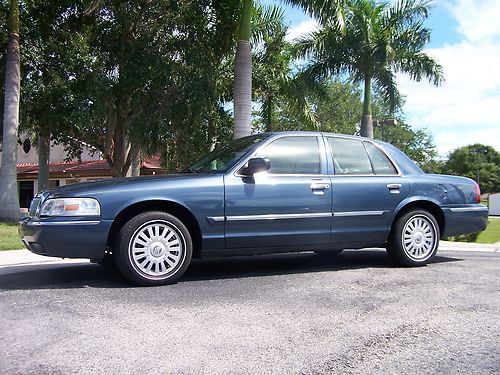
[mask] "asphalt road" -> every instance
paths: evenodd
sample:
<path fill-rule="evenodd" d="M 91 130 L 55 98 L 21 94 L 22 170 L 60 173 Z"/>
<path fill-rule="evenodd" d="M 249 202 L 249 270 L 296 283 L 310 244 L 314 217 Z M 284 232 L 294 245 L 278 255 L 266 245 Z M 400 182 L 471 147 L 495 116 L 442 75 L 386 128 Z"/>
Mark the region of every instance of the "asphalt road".
<path fill-rule="evenodd" d="M 18 373 L 209 374 L 367 374 L 378 373 L 437 374 L 500 374 L 500 253 L 441 252 L 433 264 L 421 268 L 405 269 L 395 267 L 382 250 L 348 251 L 335 258 L 327 259 L 308 253 L 195 261 L 181 281 L 172 287 L 136 288 L 126 283 L 115 271 L 93 264 L 55 264 L 23 265 L 0 268 L 0 374 Z"/>

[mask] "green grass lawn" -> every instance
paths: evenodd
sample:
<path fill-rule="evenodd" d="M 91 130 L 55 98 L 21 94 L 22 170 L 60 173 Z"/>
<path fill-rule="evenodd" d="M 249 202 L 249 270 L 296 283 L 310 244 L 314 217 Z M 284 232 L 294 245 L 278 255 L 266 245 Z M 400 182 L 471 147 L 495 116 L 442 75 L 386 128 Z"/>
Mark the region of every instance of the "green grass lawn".
<path fill-rule="evenodd" d="M 483 232 L 480 233 L 476 241 L 478 243 L 495 243 L 500 241 L 500 218 L 493 218 L 495 219 L 490 219 L 488 225 L 487 229 Z"/>
<path fill-rule="evenodd" d="M 0 223 L 0 250 L 13 250 L 25 248 L 21 241 L 18 232 L 16 224 L 12 224 Z"/>

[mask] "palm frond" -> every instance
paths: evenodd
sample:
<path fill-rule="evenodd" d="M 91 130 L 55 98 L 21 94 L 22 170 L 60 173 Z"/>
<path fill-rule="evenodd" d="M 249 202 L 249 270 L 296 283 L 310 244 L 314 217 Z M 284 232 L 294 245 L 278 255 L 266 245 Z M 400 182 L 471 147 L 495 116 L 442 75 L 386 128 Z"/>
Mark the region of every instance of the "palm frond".
<path fill-rule="evenodd" d="M 279 5 L 265 6 L 257 3 L 253 10 L 251 33 L 251 41 L 254 45 L 260 42 L 268 35 L 279 30 L 286 33 L 286 28 L 284 25 L 284 10 Z"/>
<path fill-rule="evenodd" d="M 319 21 L 322 25 L 333 25 L 343 30 L 345 26 L 345 14 L 346 8 L 345 6 L 346 0 L 282 0 L 284 3 L 302 8 L 306 13 Z"/>
<path fill-rule="evenodd" d="M 425 78 L 430 82 L 437 86 L 441 85 L 444 81 L 443 67 L 436 62 L 433 58 L 422 52 L 412 53 L 414 52 L 407 52 L 406 54 L 402 54 L 395 65 L 398 71 L 409 74 L 410 78 L 418 82 Z"/>
<path fill-rule="evenodd" d="M 414 24 L 414 23 L 422 21 L 428 18 L 431 8 L 432 0 L 400 0 L 387 9 L 387 11 L 384 15 L 383 20 L 386 29 L 402 27 Z"/>
<path fill-rule="evenodd" d="M 377 92 L 381 95 L 383 102 L 389 106 L 391 113 L 394 113 L 399 107 L 400 109 L 402 103 L 401 96 L 397 87 L 394 73 L 390 69 L 384 68 L 386 69 L 380 69 L 375 76 L 375 83 L 378 88 Z"/>

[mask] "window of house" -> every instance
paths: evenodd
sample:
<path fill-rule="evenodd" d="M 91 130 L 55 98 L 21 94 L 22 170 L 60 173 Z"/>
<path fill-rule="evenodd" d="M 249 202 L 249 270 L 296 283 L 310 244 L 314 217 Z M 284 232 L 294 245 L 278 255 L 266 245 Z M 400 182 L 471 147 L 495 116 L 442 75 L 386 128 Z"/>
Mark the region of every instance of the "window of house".
<path fill-rule="evenodd" d="M 18 183 L 19 195 L 19 199 L 20 207 L 23 208 L 29 208 L 32 198 L 33 200 L 34 194 L 34 181 L 19 181 Z"/>

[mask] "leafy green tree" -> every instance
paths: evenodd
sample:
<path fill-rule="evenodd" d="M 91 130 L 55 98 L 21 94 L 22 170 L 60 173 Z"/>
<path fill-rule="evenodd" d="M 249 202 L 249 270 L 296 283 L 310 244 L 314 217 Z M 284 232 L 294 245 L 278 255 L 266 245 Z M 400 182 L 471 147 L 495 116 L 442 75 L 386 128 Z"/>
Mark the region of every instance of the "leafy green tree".
<path fill-rule="evenodd" d="M 58 136 L 68 130 L 68 113 L 73 109 L 67 105 L 70 77 L 65 74 L 70 68 L 68 63 L 72 58 L 72 54 L 76 52 L 71 43 L 73 37 L 72 33 L 79 30 L 70 26 L 78 20 L 69 12 L 71 9 L 66 0 L 52 0 L 47 2 L 31 1 L 23 3 L 22 22 L 27 26 L 23 35 L 25 43 L 30 46 L 23 55 L 22 62 L 23 85 L 21 95 L 21 130 L 33 135 L 32 139 L 38 142 L 38 189 L 43 190 L 49 187 L 49 170 L 50 142 L 51 134 Z M 65 13 L 68 17 L 62 23 L 62 17 Z"/>
<path fill-rule="evenodd" d="M 40 36 L 41 47 L 37 56 L 42 63 L 30 68 L 34 72 L 43 72 L 27 77 L 30 84 L 27 96 L 26 118 L 34 123 L 38 113 L 43 112 L 42 103 L 35 103 L 35 99 L 40 93 L 53 110 L 44 112 L 54 116 L 45 123 L 55 124 L 59 122 L 66 125 L 52 132 L 52 137 L 68 145 L 73 153 L 78 154 L 80 145 L 74 139 L 82 140 L 100 150 L 110 166 L 114 177 L 125 175 L 133 161 L 140 156 L 162 151 L 166 169 L 173 170 L 180 168 L 207 151 L 215 140 L 229 138 L 230 116 L 224 108 L 224 102 L 230 99 L 232 52 L 235 32 L 237 28 L 239 4 L 235 1 L 220 2 L 188 1 L 180 3 L 163 0 L 143 2 L 109 0 L 65 5 L 48 23 L 53 27 L 53 34 L 47 39 L 44 34 Z M 61 47 L 50 46 L 51 38 Z"/>
<path fill-rule="evenodd" d="M 437 161 L 437 151 L 431 134 L 425 129 L 414 129 L 402 120 L 397 121 L 397 125 L 393 126 L 388 126 L 383 129 L 384 134 L 382 137 L 382 130 L 379 126 L 375 128 L 375 138 L 381 139 L 392 144 L 400 149 L 423 169 L 426 171 L 435 173 L 439 172 L 439 169 Z"/>
<path fill-rule="evenodd" d="M 278 97 L 281 101 L 276 104 L 278 108 L 277 121 L 274 127 L 275 130 L 315 130 L 347 134 L 356 134 L 356 120 L 361 112 L 361 104 L 357 87 L 347 82 L 336 81 L 319 83 L 310 81 L 307 76 L 300 73 L 290 79 L 286 96 Z"/>
<path fill-rule="evenodd" d="M 432 173 L 441 173 L 442 162 L 438 158 L 437 148 L 431 133 L 425 128 L 415 128 L 408 124 L 402 111 L 398 111 L 397 113 L 393 113 L 388 103 L 384 101 L 376 90 L 373 101 L 373 112 L 374 118 L 378 120 L 380 126 L 375 127 L 374 132 L 374 138 L 391 143 L 401 150 L 422 168 L 425 172 Z M 390 126 L 384 125 L 384 120 L 394 119 L 397 124 Z"/>
<path fill-rule="evenodd" d="M 344 82 L 340 81 L 332 81 L 327 86 L 327 93 L 326 97 L 318 98 L 316 104 L 316 115 L 320 124 L 320 129 L 323 131 L 352 135 L 357 134 L 358 120 L 362 112 L 361 91 L 358 86 L 349 81 Z"/>
<path fill-rule="evenodd" d="M 355 82 L 364 82 L 364 91 L 361 136 L 373 137 L 372 96 L 372 86 L 374 82 L 393 111 L 399 106 L 399 95 L 395 80 L 395 73 L 400 72 L 409 74 L 411 78 L 417 81 L 425 78 L 437 85 L 443 81 L 442 68 L 436 61 L 422 51 L 430 38 L 430 30 L 424 27 L 423 23 L 429 13 L 430 0 L 400 0 L 393 4 L 371 0 L 350 0 L 345 2 L 343 9 L 343 22 L 329 22 L 327 16 L 322 19 L 321 29 L 299 40 L 301 56 L 311 59 L 307 70 L 309 74 L 320 79 L 337 74 L 349 74 Z"/>
<path fill-rule="evenodd" d="M 482 193 L 494 193 L 500 191 L 500 153 L 490 146 L 479 144 L 473 144 L 456 149 L 450 153 L 444 167 L 444 171 L 449 174 L 465 176 L 476 180 L 480 185 Z"/>
<path fill-rule="evenodd" d="M 5 70 L 5 94 L 3 123 L 2 158 L 0 173 L 0 220 L 15 221 L 20 217 L 20 211 L 17 184 L 17 166 L 16 162 L 17 150 L 17 141 L 19 121 L 20 79 L 20 55 L 19 32 L 19 5 L 18 0 L 10 0 L 9 24 Z"/>

